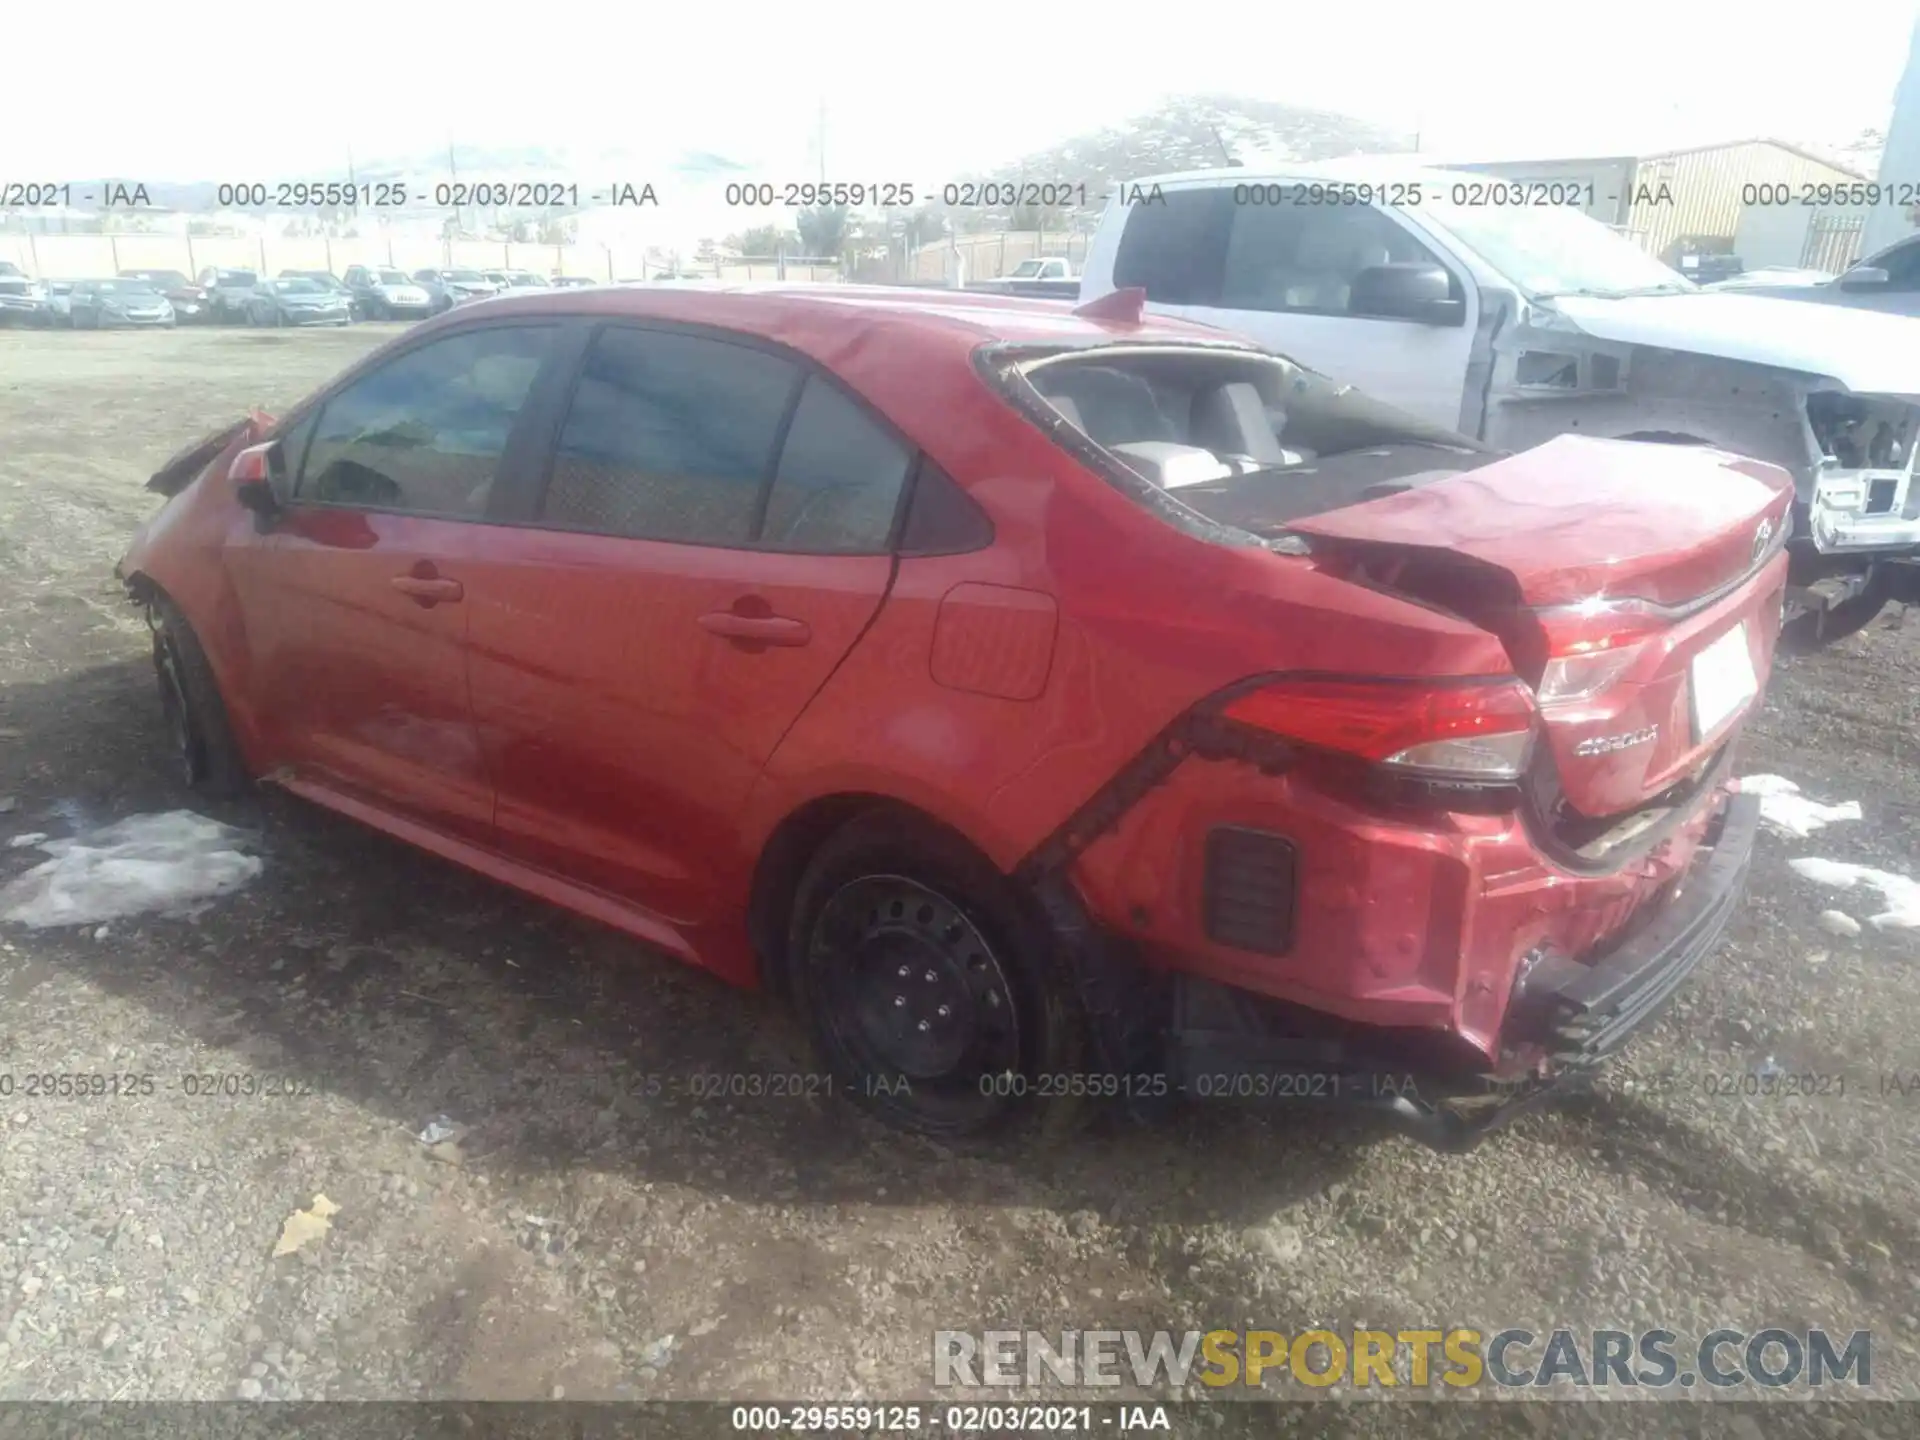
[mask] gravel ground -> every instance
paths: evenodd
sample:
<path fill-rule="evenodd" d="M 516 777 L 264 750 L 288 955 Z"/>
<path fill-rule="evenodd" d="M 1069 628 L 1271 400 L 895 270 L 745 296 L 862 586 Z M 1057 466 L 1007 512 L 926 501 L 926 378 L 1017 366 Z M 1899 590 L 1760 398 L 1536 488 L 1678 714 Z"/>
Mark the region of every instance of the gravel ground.
<path fill-rule="evenodd" d="M 1764 838 L 1747 906 L 1681 1002 L 1595 1089 L 1533 1115 L 1468 1156 L 1435 1155 L 1363 1116 L 1187 1110 L 1156 1126 L 1100 1125 L 1055 1152 L 1014 1162 L 958 1156 L 881 1131 L 832 1101 L 705 1097 L 695 1076 L 805 1067 L 785 1017 L 615 936 L 282 796 L 210 813 L 257 831 L 262 878 L 192 919 L 139 918 L 93 930 L 0 928 L 0 1072 L 153 1075 L 151 1095 L 0 1100 L 0 1399 L 435 1398 L 845 1399 L 931 1396 L 930 1334 L 936 1329 L 1521 1326 L 1872 1330 L 1875 1394 L 1919 1395 L 1920 1262 L 1914 1214 L 1920 1105 L 1885 1078 L 1920 1076 L 1916 948 L 1906 932 L 1824 933 L 1821 909 L 1871 910 L 1788 871 L 1797 854 L 1912 868 L 1920 776 L 1902 762 L 1914 731 L 1920 633 L 1892 617 L 1822 656 L 1782 663 L 1742 767 L 1786 774 L 1822 800 L 1860 799 L 1866 817 L 1801 842 Z M 398 327 L 322 333 L 0 334 L 0 840 L 188 804 L 168 774 L 142 627 L 109 572 L 152 497 L 140 485 L 166 453 L 254 404 L 285 406 Z M 1812 1098 L 1728 1094 L 1767 1061 L 1835 1079 Z M 321 1194 L 338 1207 L 321 1239 L 276 1259 L 283 1223 Z M 286 1076 L 294 1094 L 194 1095 L 188 1076 Z M 468 1128 L 431 1150 L 415 1133 L 442 1113 Z M 0 881 L 42 857 L 0 847 Z M 1815 1433 L 1864 1433 L 1853 1417 Z"/>

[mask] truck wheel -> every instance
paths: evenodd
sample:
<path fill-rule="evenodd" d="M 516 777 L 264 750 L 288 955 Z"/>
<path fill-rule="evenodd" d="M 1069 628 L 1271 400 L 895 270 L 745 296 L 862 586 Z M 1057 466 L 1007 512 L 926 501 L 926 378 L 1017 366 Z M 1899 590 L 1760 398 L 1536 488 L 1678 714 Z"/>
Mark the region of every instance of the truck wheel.
<path fill-rule="evenodd" d="M 1051 963 L 1046 931 L 993 866 L 958 839 L 884 812 L 852 820 L 822 846 L 798 883 L 790 915 L 787 955 L 793 994 L 824 1064 L 846 1096 L 892 1125 L 948 1142 L 1056 1139 L 1071 1127 L 1078 1107 L 1064 1086 L 1044 1082 L 1076 1073 L 1085 1049 L 1085 1016 L 1059 968 Z"/>
<path fill-rule="evenodd" d="M 232 798 L 245 791 L 248 781 L 245 764 L 231 730 L 227 711 L 206 655 L 186 619 L 169 598 L 155 594 L 148 611 L 153 638 L 153 656 L 177 770 L 187 785 L 215 798 Z"/>

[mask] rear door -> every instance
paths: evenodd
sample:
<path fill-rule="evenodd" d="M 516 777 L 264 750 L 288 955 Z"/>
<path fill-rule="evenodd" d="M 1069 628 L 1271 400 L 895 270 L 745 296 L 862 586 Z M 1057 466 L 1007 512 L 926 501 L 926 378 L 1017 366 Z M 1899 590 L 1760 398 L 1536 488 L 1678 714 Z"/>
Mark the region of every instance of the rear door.
<path fill-rule="evenodd" d="M 554 415 L 551 464 L 527 498 L 524 525 L 484 530 L 467 560 L 473 705 L 498 793 L 499 843 L 519 859 L 622 896 L 679 925 L 710 915 L 744 798 L 775 746 L 873 618 L 892 581 L 892 528 L 913 451 L 837 384 L 786 354 L 708 333 L 610 323 L 594 335 L 563 413 Z"/>
<path fill-rule="evenodd" d="M 560 326 L 493 324 L 415 345 L 333 393 L 283 437 L 280 455 L 294 489 L 287 512 L 269 533 L 228 553 L 245 609 L 255 701 L 274 748 L 300 777 L 473 842 L 490 841 L 493 799 L 469 705 L 464 648 L 470 610 L 465 559 L 514 469 L 527 463 L 519 437 L 536 380 L 555 351 Z"/>

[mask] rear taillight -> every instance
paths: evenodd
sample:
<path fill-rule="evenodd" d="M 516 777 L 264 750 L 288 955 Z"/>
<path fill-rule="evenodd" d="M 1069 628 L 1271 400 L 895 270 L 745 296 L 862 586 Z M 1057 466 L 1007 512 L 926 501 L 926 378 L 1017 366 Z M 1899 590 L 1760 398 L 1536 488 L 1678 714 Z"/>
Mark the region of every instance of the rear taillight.
<path fill-rule="evenodd" d="M 1503 680 L 1454 685 L 1317 679 L 1279 681 L 1236 698 L 1223 711 L 1227 719 L 1304 746 L 1355 757 L 1411 777 L 1483 784 L 1511 784 L 1524 774 L 1537 712 L 1532 694 L 1517 680 Z"/>
<path fill-rule="evenodd" d="M 1658 618 L 1644 607 L 1627 602 L 1591 601 L 1542 614 L 1538 620 L 1545 635 L 1547 655 L 1534 695 L 1542 706 L 1582 702 L 1600 694 L 1622 678 L 1643 653 L 1645 642 L 1662 627 Z"/>

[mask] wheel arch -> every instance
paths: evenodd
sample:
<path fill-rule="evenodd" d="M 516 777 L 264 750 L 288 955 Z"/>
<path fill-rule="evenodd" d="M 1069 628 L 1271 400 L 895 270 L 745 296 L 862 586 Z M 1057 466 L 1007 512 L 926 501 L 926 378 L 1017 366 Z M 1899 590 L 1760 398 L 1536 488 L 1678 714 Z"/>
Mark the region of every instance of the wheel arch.
<path fill-rule="evenodd" d="M 829 838 L 856 820 L 882 814 L 911 831 L 925 835 L 931 845 L 964 847 L 982 865 L 1014 887 L 1012 878 L 976 841 L 950 823 L 905 800 L 878 792 L 849 790 L 815 796 L 787 813 L 773 828 L 755 863 L 750 887 L 747 914 L 749 940 L 763 988 L 783 1001 L 791 998 L 790 977 L 787 971 L 786 930 L 798 886 L 813 856 Z"/>

